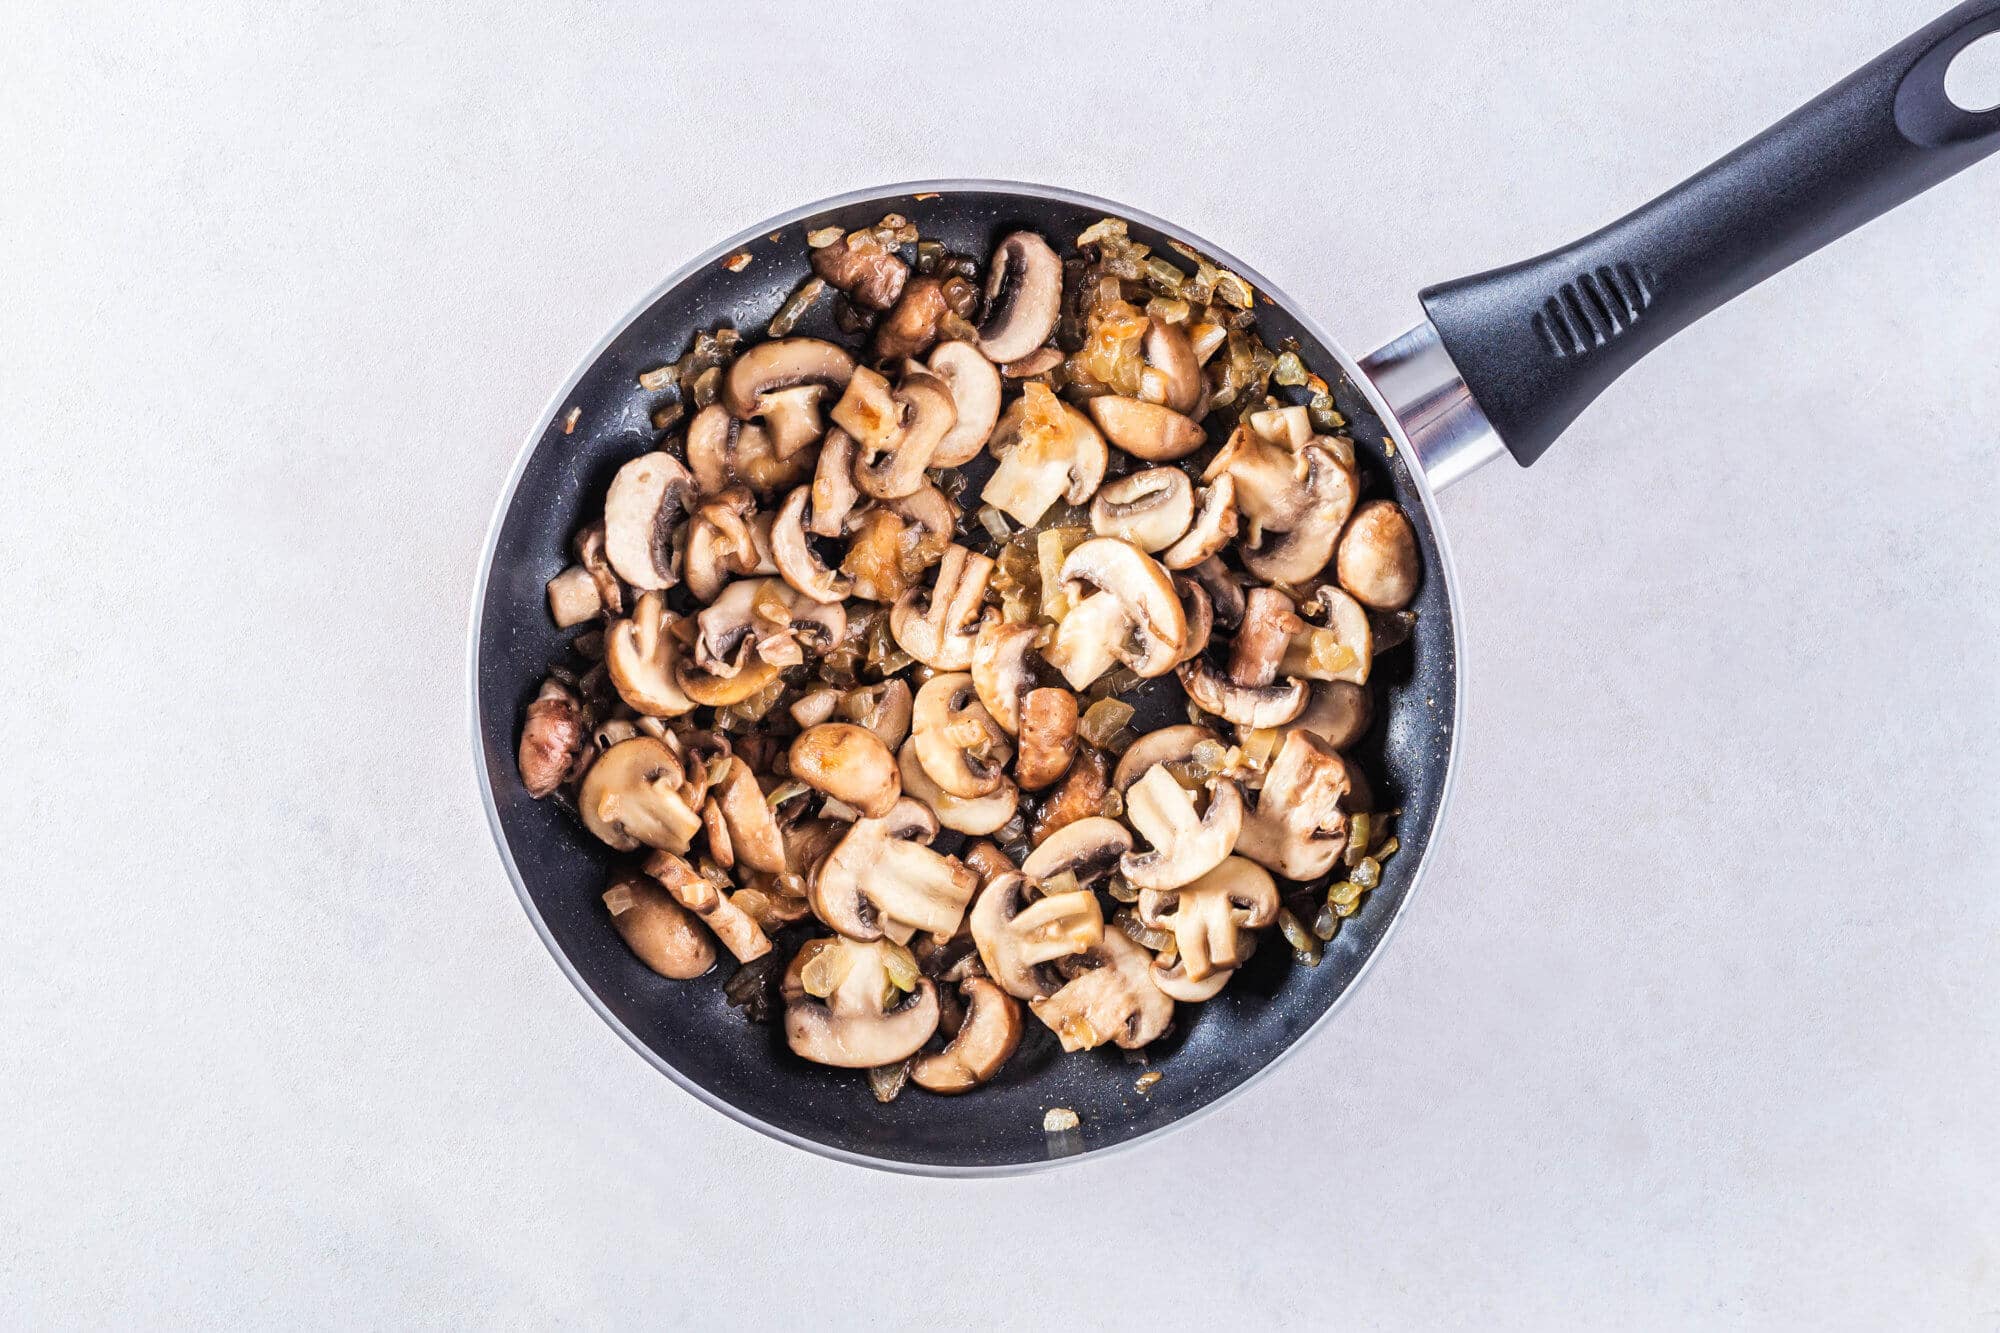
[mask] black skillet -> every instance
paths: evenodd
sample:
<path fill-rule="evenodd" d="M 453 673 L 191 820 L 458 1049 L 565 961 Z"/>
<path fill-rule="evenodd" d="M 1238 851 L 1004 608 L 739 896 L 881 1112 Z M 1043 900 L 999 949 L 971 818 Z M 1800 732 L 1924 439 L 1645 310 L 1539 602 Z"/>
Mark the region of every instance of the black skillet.
<path fill-rule="evenodd" d="M 503 859 L 530 917 L 572 982 L 622 1037 L 676 1083 L 741 1122 L 794 1145 L 860 1164 L 934 1174 L 999 1174 L 1136 1142 L 1214 1105 L 1264 1072 L 1322 1020 L 1368 967 L 1418 882 L 1450 789 L 1460 692 L 1454 577 L 1432 493 L 1504 450 L 1526 465 L 1616 376 L 1673 333 L 1788 264 L 2000 148 L 2000 108 L 1964 111 L 1944 93 L 1946 68 L 1966 45 L 2000 28 L 2000 0 L 1975 0 L 1956 9 L 1721 162 L 1600 233 L 1536 260 L 1424 291 L 1427 322 L 1370 357 L 1354 361 L 1250 268 L 1205 240 L 1120 205 L 1056 189 L 1000 182 L 925 182 L 845 195 L 762 223 L 718 246 L 666 281 L 585 360 L 526 443 L 499 504 L 475 590 L 471 635 L 472 711 L 478 779 Z M 1329 379 L 1362 453 L 1368 492 L 1393 495 L 1416 525 L 1426 572 L 1413 641 L 1380 659 L 1377 726 L 1359 748 L 1363 765 L 1397 806 L 1403 851 L 1311 969 L 1274 938 L 1215 1001 L 1181 1008 L 1176 1030 L 1138 1066 L 1113 1050 L 1064 1057 L 1038 1023 L 997 1080 L 969 1097 L 942 1098 L 912 1090 L 890 1105 L 877 1104 L 863 1080 L 792 1058 L 773 1028 L 751 1025 L 724 1001 L 718 973 L 689 983 L 663 980 L 638 962 L 613 932 L 599 899 L 613 857 L 555 803 L 528 798 L 513 759 L 523 710 L 567 638 L 548 618 L 543 585 L 564 565 L 569 535 L 593 516 L 616 467 L 656 444 L 638 374 L 679 356 L 697 330 L 728 323 L 755 337 L 808 272 L 805 233 L 827 225 L 856 228 L 898 211 L 956 252 L 984 255 L 1002 232 L 1033 227 L 1061 250 L 1099 217 L 1118 216 L 1155 249 L 1178 238 L 1254 283 L 1265 340 L 1297 339 L 1305 363 Z M 1160 691 L 1142 702 L 1139 725 L 1179 721 L 1179 702 Z M 1054 1106 L 1076 1112 L 1077 1130 L 1049 1135 L 1043 1113 Z M 825 303 L 796 331 L 839 339 Z M 1144 1094 L 1134 1084 L 1147 1067 L 1164 1076 Z M 753 258 L 739 273 L 720 261 L 742 250 Z"/>

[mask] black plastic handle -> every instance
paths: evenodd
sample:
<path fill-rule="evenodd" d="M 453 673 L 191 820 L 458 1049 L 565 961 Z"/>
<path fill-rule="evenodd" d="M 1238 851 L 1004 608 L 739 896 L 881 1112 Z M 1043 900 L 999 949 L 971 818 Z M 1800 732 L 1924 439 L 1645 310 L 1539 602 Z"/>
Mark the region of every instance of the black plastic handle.
<path fill-rule="evenodd" d="M 2000 149 L 2000 108 L 1975 113 L 1957 107 L 1944 92 L 1947 67 L 1965 46 L 2000 29 L 2000 0 L 1968 0 L 1742 148 L 1637 211 L 1568 247 L 1519 264 L 1436 286 L 1420 293 L 1430 319 L 1473 396 L 1519 463 L 1530 464 L 1618 376 L 1678 331 L 1787 266 Z"/>

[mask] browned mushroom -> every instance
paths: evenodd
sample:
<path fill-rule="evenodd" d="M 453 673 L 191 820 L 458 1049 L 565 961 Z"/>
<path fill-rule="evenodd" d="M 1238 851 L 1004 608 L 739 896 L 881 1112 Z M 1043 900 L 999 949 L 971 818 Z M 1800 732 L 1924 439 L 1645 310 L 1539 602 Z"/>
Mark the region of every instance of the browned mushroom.
<path fill-rule="evenodd" d="M 575 695 L 555 679 L 547 679 L 528 708 L 518 754 L 518 763 L 523 783 L 530 796 L 539 799 L 557 790 L 582 751 L 587 730 L 581 706 Z"/>

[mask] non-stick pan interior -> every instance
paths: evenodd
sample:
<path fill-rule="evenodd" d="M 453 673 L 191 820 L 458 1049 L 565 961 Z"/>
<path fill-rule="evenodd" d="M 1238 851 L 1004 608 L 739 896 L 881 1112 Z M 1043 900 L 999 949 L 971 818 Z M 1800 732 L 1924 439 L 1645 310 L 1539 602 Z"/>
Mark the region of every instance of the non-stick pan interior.
<path fill-rule="evenodd" d="M 890 1105 L 876 1103 L 862 1075 L 823 1069 L 791 1056 L 776 1028 L 752 1025 L 721 994 L 730 964 L 692 982 L 666 981 L 639 963 L 613 931 L 600 899 L 614 857 L 554 801 L 528 798 L 514 763 L 522 713 L 569 636 L 550 621 L 543 585 L 566 564 L 571 533 L 595 517 L 610 477 L 624 461 L 657 446 L 649 415 L 658 397 L 639 388 L 637 376 L 683 354 L 696 330 L 728 323 L 757 339 L 777 307 L 809 274 L 805 233 L 828 224 L 854 228 L 896 211 L 954 250 L 984 256 L 1001 233 L 1029 226 L 1066 254 L 1078 232 L 1108 213 L 1129 219 L 1134 236 L 1164 250 L 1168 234 L 1114 205 L 1015 185 L 844 198 L 810 215 L 770 224 L 722 253 L 746 249 L 752 262 L 735 273 L 712 259 L 690 270 L 642 308 L 585 369 L 542 426 L 499 516 L 476 617 L 474 723 L 496 828 L 526 904 L 569 974 L 620 1033 L 691 1090 L 754 1127 L 819 1151 L 912 1170 L 1001 1170 L 1114 1146 L 1162 1129 L 1233 1091 L 1288 1049 L 1343 995 L 1383 940 L 1425 856 L 1444 793 L 1455 717 L 1456 651 L 1443 559 L 1428 510 L 1404 463 L 1384 447 L 1389 432 L 1351 381 L 1346 364 L 1244 267 L 1194 236 L 1172 233 L 1257 283 L 1260 325 L 1270 345 L 1294 337 L 1308 366 L 1330 381 L 1363 459 L 1364 495 L 1393 495 L 1414 521 L 1427 568 L 1413 641 L 1378 660 L 1376 727 L 1356 750 L 1384 805 L 1399 804 L 1401 851 L 1313 968 L 1297 964 L 1275 931 L 1224 993 L 1202 1006 L 1180 1006 L 1175 1031 L 1139 1057 L 1113 1049 L 1063 1056 L 1051 1032 L 1031 1020 L 1019 1052 L 991 1085 L 951 1099 L 910 1089 Z M 1186 720 L 1170 689 L 1142 706 L 1137 724 L 1163 725 Z M 795 331 L 845 342 L 824 300 Z M 1071 1108 L 1080 1128 L 1054 1137 L 1043 1130 L 1046 1110 Z M 1142 1094 L 1135 1082 L 1150 1069 L 1163 1075 Z"/>

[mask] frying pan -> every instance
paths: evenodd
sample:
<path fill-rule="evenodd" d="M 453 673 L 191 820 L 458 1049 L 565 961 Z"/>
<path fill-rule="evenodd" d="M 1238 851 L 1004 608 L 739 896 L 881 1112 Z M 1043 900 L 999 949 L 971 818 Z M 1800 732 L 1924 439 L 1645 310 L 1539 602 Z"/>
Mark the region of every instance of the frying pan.
<path fill-rule="evenodd" d="M 672 1081 L 742 1123 L 794 1145 L 859 1164 L 937 1175 L 1017 1172 L 1142 1141 L 1240 1091 L 1321 1024 L 1372 963 L 1418 884 L 1450 796 L 1461 700 L 1457 590 L 1435 493 L 1504 453 L 1531 464 L 1604 387 L 1662 341 L 1764 278 L 2000 148 L 2000 107 L 1968 112 L 1945 94 L 1946 69 L 1962 49 L 2000 27 L 2000 0 L 1966 2 L 1739 150 L 1603 231 L 1536 259 L 1424 290 L 1425 322 L 1371 355 L 1354 360 L 1249 266 L 1208 241 L 1126 206 L 1060 189 L 991 181 L 921 182 L 847 194 L 760 223 L 695 260 L 646 298 L 582 363 L 526 442 L 497 507 L 474 592 L 470 653 L 475 765 L 490 824 L 526 911 L 561 967 L 606 1022 Z M 1162 1078 L 1144 1094 L 1134 1084 L 1144 1069 L 1114 1049 L 1067 1056 L 1036 1022 L 997 1080 L 972 1095 L 947 1099 L 914 1091 L 882 1106 L 861 1078 L 798 1061 L 774 1028 L 752 1024 L 728 1005 L 716 977 L 670 982 L 644 968 L 617 937 L 599 900 L 614 856 L 555 803 L 527 797 L 514 758 L 523 711 L 567 639 L 548 619 L 543 585 L 563 566 L 570 534 L 592 517 L 617 466 L 656 444 L 638 374 L 679 356 L 696 331 L 726 323 L 754 334 L 808 274 L 806 232 L 868 225 L 896 211 L 956 252 L 984 255 L 1004 231 L 1033 227 L 1062 249 L 1099 217 L 1124 217 L 1134 237 L 1158 249 L 1179 239 L 1251 281 L 1266 342 L 1295 337 L 1305 363 L 1328 379 L 1362 455 L 1367 494 L 1392 495 L 1414 522 L 1425 569 L 1413 639 L 1378 664 L 1378 722 L 1357 749 L 1387 804 L 1399 805 L 1402 850 L 1312 968 L 1269 942 L 1214 1001 L 1180 1008 L 1175 1031 L 1145 1054 Z M 1157 687 L 1134 698 L 1140 727 L 1183 720 L 1173 693 Z M 838 339 L 824 301 L 796 332 Z M 1075 1111 L 1076 1129 L 1047 1133 L 1043 1113 L 1054 1106 Z M 752 261 L 735 272 L 720 261 L 747 250 Z"/>

